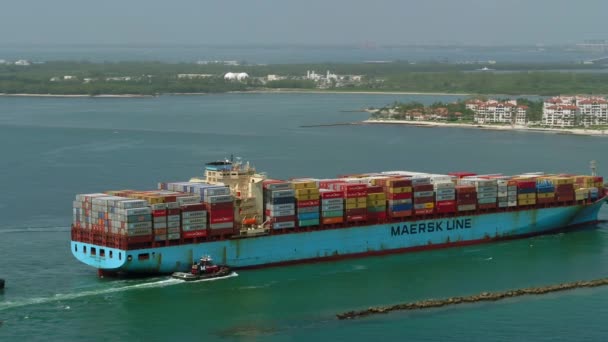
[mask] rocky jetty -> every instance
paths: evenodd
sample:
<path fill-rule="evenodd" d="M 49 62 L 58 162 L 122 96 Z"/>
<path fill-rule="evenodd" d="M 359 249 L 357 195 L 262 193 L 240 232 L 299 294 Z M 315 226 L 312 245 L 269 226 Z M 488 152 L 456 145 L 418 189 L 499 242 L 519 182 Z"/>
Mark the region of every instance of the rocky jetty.
<path fill-rule="evenodd" d="M 509 298 L 530 295 L 540 295 L 554 292 L 570 290 L 578 288 L 583 288 L 596 287 L 608 285 L 608 278 L 587 281 L 580 281 L 547 286 L 520 289 L 498 292 L 485 292 L 475 295 L 460 297 L 453 297 L 442 299 L 432 299 L 380 307 L 371 307 L 365 310 L 357 311 L 351 311 L 335 315 L 341 320 L 352 319 L 377 314 L 385 314 L 392 311 L 403 310 L 417 310 L 435 308 L 453 305 L 490 301 L 496 301 Z"/>

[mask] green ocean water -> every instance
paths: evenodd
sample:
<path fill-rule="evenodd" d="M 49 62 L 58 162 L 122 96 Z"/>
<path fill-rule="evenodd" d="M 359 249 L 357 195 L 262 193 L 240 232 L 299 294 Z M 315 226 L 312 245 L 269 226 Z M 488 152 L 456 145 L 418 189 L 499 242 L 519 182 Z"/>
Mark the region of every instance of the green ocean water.
<path fill-rule="evenodd" d="M 381 106 L 390 102 L 415 100 L 428 103 L 457 97 L 324 94 L 229 94 L 202 96 L 167 96 L 149 99 L 0 98 L 0 278 L 7 279 L 7 287 L 0 295 L 0 341 L 125 341 L 203 340 L 208 341 L 307 341 L 311 340 L 362 341 L 379 338 L 387 340 L 524 341 L 605 341 L 608 334 L 608 288 L 584 289 L 542 296 L 416 312 L 397 313 L 347 322 L 335 320 L 335 313 L 377 305 L 603 277 L 608 276 L 608 225 L 603 223 L 576 232 L 472 247 L 239 272 L 236 278 L 192 284 L 177 283 L 165 277 L 142 279 L 97 279 L 95 270 L 77 262 L 69 251 L 69 229 L 73 194 L 123 188 L 152 189 L 158 181 L 184 180 L 202 173 L 202 163 L 236 154 L 274 177 L 329 177 L 346 173 L 394 170 L 445 172 L 468 170 L 482 173 L 535 171 L 588 173 L 588 161 L 597 159 L 600 173 L 608 167 L 607 138 L 514 132 L 492 132 L 469 129 L 392 126 L 340 126 L 305 128 L 301 125 L 355 121 L 366 117 L 364 113 L 341 112 L 368 106 Z M 608 209 L 601 210 L 600 219 L 608 219 Z"/>

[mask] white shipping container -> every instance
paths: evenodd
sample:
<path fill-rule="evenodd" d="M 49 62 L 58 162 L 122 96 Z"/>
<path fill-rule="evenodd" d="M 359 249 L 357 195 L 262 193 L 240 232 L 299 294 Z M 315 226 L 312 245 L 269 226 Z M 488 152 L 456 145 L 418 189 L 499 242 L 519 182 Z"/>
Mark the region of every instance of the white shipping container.
<path fill-rule="evenodd" d="M 484 198 L 478 199 L 478 203 L 481 204 L 487 204 L 496 203 L 497 201 L 496 197 L 492 198 Z"/>
<path fill-rule="evenodd" d="M 424 203 L 420 204 L 414 204 L 414 209 L 418 210 L 421 209 L 426 209 L 426 204 Z"/>
<path fill-rule="evenodd" d="M 182 231 L 190 231 L 205 230 L 207 226 L 206 224 L 195 224 L 191 225 L 183 225 L 182 227 Z"/>
<path fill-rule="evenodd" d="M 127 209 L 142 208 L 147 206 L 148 202 L 144 200 L 124 200 L 126 201 L 121 201 L 117 203 L 116 202 L 116 207 L 123 209 Z"/>
<path fill-rule="evenodd" d="M 301 207 L 297 209 L 298 214 L 303 213 L 317 213 L 320 211 L 320 207 L 318 206 L 315 206 L 311 207 Z"/>
<path fill-rule="evenodd" d="M 179 207 L 179 203 L 177 202 L 168 202 L 170 203 L 166 203 L 167 209 L 178 209 Z"/>
<path fill-rule="evenodd" d="M 451 188 L 453 189 L 440 189 L 436 191 L 436 195 L 440 196 L 445 195 L 454 195 L 455 193 L 455 189 Z"/>
<path fill-rule="evenodd" d="M 430 197 L 434 196 L 434 192 L 432 191 L 420 191 L 418 192 L 414 192 L 414 196 L 415 198 L 422 197 Z"/>
<path fill-rule="evenodd" d="M 224 223 L 218 223 L 210 224 L 210 229 L 230 229 L 234 228 L 234 222 L 226 222 Z"/>
<path fill-rule="evenodd" d="M 468 204 L 466 205 L 458 205 L 458 211 L 469 211 L 477 209 L 475 204 Z"/>
<path fill-rule="evenodd" d="M 218 196 L 209 196 L 205 198 L 205 201 L 208 203 L 224 203 L 233 202 L 233 197 L 230 195 L 220 195 Z"/>
<path fill-rule="evenodd" d="M 517 206 L 517 200 L 510 200 L 507 202 L 509 207 L 513 207 Z"/>
<path fill-rule="evenodd" d="M 295 196 L 295 191 L 292 189 L 288 190 L 284 190 L 272 191 L 270 197 L 273 198 L 293 197 Z"/>
<path fill-rule="evenodd" d="M 269 190 L 287 190 L 291 188 L 291 187 L 290 183 L 270 183 L 272 184 L 268 184 L 266 188 Z"/>
<path fill-rule="evenodd" d="M 126 225 L 128 230 L 147 229 L 145 228 L 151 229 L 152 225 L 152 222 L 140 222 L 138 223 L 129 223 Z"/>
<path fill-rule="evenodd" d="M 194 218 L 190 219 L 183 219 L 182 222 L 182 226 L 191 225 L 196 225 L 203 224 L 203 225 L 207 223 L 207 218 Z"/>
<path fill-rule="evenodd" d="M 207 188 L 203 189 L 203 193 L 205 197 L 205 198 L 211 196 L 221 196 L 230 195 L 230 188 L 226 187 L 214 187 L 212 188 Z"/>
<path fill-rule="evenodd" d="M 344 203 L 344 199 L 342 198 L 333 198 L 331 199 L 322 199 L 321 202 L 322 205 L 327 205 L 342 204 Z"/>
<path fill-rule="evenodd" d="M 517 196 L 517 194 L 518 194 L 516 190 L 510 190 L 507 192 L 508 196 Z"/>
<path fill-rule="evenodd" d="M 151 209 L 154 210 L 162 210 L 167 209 L 167 204 L 165 203 L 159 203 L 155 204 L 150 204 Z"/>
<path fill-rule="evenodd" d="M 167 231 L 169 234 L 173 233 L 177 233 L 179 234 L 181 230 L 181 227 L 177 226 L 179 227 L 169 227 L 168 226 Z"/>
<path fill-rule="evenodd" d="M 337 211 L 344 210 L 344 206 L 341 202 L 340 204 L 327 205 L 323 205 L 322 207 L 322 211 Z"/>
<path fill-rule="evenodd" d="M 180 233 L 171 233 L 167 235 L 168 239 L 169 240 L 176 240 L 180 239 Z"/>
<path fill-rule="evenodd" d="M 127 235 L 130 236 L 139 236 L 152 235 L 152 228 L 140 228 L 136 229 L 131 229 L 127 230 Z"/>
<path fill-rule="evenodd" d="M 275 217 L 290 216 L 295 215 L 295 210 L 283 210 L 279 211 L 270 211 L 270 215 L 268 216 Z"/>
<path fill-rule="evenodd" d="M 453 189 L 455 188 L 455 184 L 452 182 L 449 182 L 445 183 L 436 183 L 435 182 L 434 187 L 436 190 L 445 189 Z"/>
<path fill-rule="evenodd" d="M 455 194 L 451 194 L 453 195 L 440 195 L 436 196 L 436 200 L 439 201 L 448 201 L 455 200 Z"/>
<path fill-rule="evenodd" d="M 189 212 L 182 212 L 181 216 L 185 219 L 192 218 L 206 218 L 207 216 L 207 211 L 193 211 Z"/>
<path fill-rule="evenodd" d="M 180 221 L 178 220 L 179 221 L 167 222 L 167 228 L 179 228 L 180 226 Z"/>
<path fill-rule="evenodd" d="M 198 196 L 182 196 L 184 197 L 179 197 L 178 196 L 177 201 L 179 205 L 192 204 L 197 204 L 201 202 L 200 197 Z"/>
<path fill-rule="evenodd" d="M 295 223 L 294 221 L 291 221 L 287 222 L 273 223 L 272 226 L 273 229 L 280 229 L 293 228 L 295 227 Z"/>
<path fill-rule="evenodd" d="M 274 205 L 270 204 L 266 206 L 267 210 L 275 211 L 290 210 L 295 210 L 295 204 L 293 203 L 289 203 L 291 204 L 282 204 Z"/>
<path fill-rule="evenodd" d="M 180 222 L 180 215 L 170 215 L 168 216 L 167 217 L 167 222 Z"/>
<path fill-rule="evenodd" d="M 508 192 L 506 191 L 500 191 L 497 193 L 497 197 L 506 197 L 508 196 Z"/>
<path fill-rule="evenodd" d="M 157 223 L 156 222 L 152 224 L 154 230 L 155 229 L 165 229 L 167 228 L 167 224 L 166 222 L 162 222 L 161 224 L 161 222 Z"/>
<path fill-rule="evenodd" d="M 477 197 L 478 199 L 495 198 L 497 197 L 497 192 L 486 192 L 484 193 L 477 193 Z"/>

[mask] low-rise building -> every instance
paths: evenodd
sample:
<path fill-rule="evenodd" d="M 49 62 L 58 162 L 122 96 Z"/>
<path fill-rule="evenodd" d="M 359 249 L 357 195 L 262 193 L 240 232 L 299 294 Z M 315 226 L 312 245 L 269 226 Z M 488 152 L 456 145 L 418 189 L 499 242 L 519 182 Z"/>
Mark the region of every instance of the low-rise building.
<path fill-rule="evenodd" d="M 528 106 L 519 106 L 516 100 L 511 100 L 502 102 L 494 100 L 483 101 L 481 100 L 473 100 L 471 101 L 467 101 L 465 105 L 467 109 L 471 110 L 475 113 L 474 117 L 474 121 L 481 124 L 490 123 L 506 123 L 511 124 L 516 123 L 525 125 L 527 121 L 527 114 Z"/>
<path fill-rule="evenodd" d="M 583 126 L 604 125 L 608 124 L 608 102 L 604 97 L 590 96 L 560 96 L 550 98 L 544 101 L 543 106 L 543 111 L 542 124 L 546 126 L 570 127 L 579 126 Z"/>

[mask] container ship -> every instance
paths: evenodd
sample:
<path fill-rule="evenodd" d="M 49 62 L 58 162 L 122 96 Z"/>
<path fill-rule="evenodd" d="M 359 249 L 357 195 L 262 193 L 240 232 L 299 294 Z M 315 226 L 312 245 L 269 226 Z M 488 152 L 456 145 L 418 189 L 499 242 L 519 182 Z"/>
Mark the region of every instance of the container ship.
<path fill-rule="evenodd" d="M 203 177 L 195 177 L 188 181 L 159 183 L 156 190 L 123 190 L 77 195 L 73 204 L 73 222 L 71 232 L 71 250 L 76 259 L 98 269 L 99 275 L 162 274 L 189 270 L 199 257 L 205 255 L 237 269 L 320 261 L 468 245 L 551 233 L 595 222 L 600 209 L 607 198 L 602 176 L 590 175 L 552 174 L 538 172 L 509 176 L 498 174 L 483 175 L 466 172 L 439 174 L 404 171 L 390 171 L 339 176 L 331 179 L 297 178 L 286 180 L 271 179 L 247 163 L 231 160 L 206 163 Z"/>

